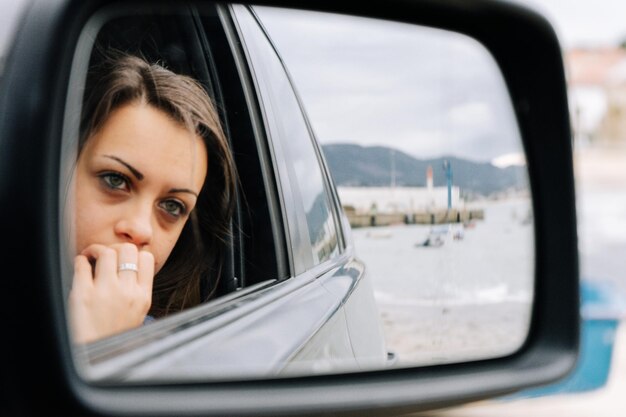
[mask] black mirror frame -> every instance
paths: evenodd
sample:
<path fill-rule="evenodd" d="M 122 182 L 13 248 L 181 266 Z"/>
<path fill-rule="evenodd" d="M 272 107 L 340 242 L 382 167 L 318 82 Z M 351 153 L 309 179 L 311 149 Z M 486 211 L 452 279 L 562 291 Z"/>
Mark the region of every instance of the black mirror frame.
<path fill-rule="evenodd" d="M 501 69 L 512 98 L 527 155 L 535 217 L 536 255 L 535 301 L 529 337 L 521 349 L 509 357 L 475 362 L 352 374 L 257 381 L 161 386 L 93 386 L 82 381 L 74 368 L 61 299 L 59 246 L 58 201 L 59 160 L 66 92 L 74 49 L 84 23 L 106 1 L 36 0 L 28 8 L 3 72 L 0 102 L 0 164 L 1 228 L 12 242 L 0 256 L 5 267 L 27 257 L 13 274 L 6 273 L 2 284 L 6 348 L 1 399 L 2 414 L 117 415 L 289 415 L 325 413 L 382 414 L 426 410 L 507 394 L 524 388 L 555 381 L 569 373 L 576 363 L 579 339 L 579 300 L 578 257 L 571 134 L 561 48 L 552 27 L 544 18 L 520 6 L 486 0 L 461 1 L 449 0 L 354 2 L 347 0 L 292 0 L 258 1 L 254 4 L 325 11 L 401 21 L 460 32 L 475 38 L 491 52 Z"/>

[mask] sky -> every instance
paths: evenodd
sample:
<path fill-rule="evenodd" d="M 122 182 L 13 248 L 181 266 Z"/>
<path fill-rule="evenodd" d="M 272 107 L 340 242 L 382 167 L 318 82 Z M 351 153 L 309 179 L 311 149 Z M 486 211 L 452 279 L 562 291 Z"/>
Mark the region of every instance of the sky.
<path fill-rule="evenodd" d="M 365 145 L 381 145 L 394 147 L 421 159 L 450 154 L 472 160 L 506 164 L 523 162 L 519 134 L 507 92 L 498 69 L 491 57 L 482 46 L 465 36 L 428 28 L 342 16 L 261 8 L 258 13 L 281 54 L 301 96 L 318 139 L 322 143 L 350 142 Z M 615 45 L 626 37 L 626 1 L 608 0 L 595 1 L 569 0 L 510 0 L 536 10 L 552 23 L 563 47 Z"/>

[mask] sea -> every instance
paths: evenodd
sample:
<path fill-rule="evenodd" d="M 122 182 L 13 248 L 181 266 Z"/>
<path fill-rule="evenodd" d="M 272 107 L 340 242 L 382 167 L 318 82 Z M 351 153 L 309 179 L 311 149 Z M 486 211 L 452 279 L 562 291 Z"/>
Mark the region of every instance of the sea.
<path fill-rule="evenodd" d="M 399 366 L 428 365 L 505 356 L 520 348 L 527 337 L 534 292 L 534 240 L 533 215 L 529 198 L 516 198 L 478 201 L 466 208 L 475 208 L 484 210 L 484 219 L 463 223 L 440 225 L 399 224 L 381 227 L 354 228 L 352 232 L 357 256 L 365 263 L 367 272 L 372 280 L 388 349 L 394 356 Z M 440 244 L 434 244 L 438 235 Z M 430 237 L 430 245 L 424 245 Z"/>

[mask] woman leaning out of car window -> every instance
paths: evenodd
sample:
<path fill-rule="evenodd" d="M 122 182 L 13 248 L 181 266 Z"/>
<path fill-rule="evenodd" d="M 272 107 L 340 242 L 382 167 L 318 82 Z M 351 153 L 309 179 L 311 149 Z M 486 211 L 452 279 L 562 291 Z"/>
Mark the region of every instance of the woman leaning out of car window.
<path fill-rule="evenodd" d="M 138 57 L 119 53 L 109 53 L 103 62 L 93 66 L 88 75 L 79 142 L 78 156 L 72 178 L 73 202 L 70 206 L 73 220 L 71 233 L 75 244 L 74 273 L 69 298 L 70 327 L 75 341 L 79 343 L 89 342 L 140 326 L 145 322 L 197 305 L 213 295 L 221 272 L 233 207 L 235 168 L 216 110 L 210 98 L 198 82 Z"/>

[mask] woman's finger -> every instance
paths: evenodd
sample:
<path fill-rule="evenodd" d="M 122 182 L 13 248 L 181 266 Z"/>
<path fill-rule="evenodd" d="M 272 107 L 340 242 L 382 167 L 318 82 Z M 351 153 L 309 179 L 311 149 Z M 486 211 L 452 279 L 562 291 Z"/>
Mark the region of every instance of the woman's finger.
<path fill-rule="evenodd" d="M 117 251 L 117 262 L 118 260 L 117 271 L 118 276 L 121 280 L 125 280 L 130 283 L 137 282 L 138 278 L 139 268 L 140 268 L 138 258 L 138 250 L 137 246 L 131 243 L 125 243 L 121 244 L 117 244 L 110 246 Z"/>
<path fill-rule="evenodd" d="M 145 288 L 148 294 L 152 294 L 152 287 L 153 283 L 155 266 L 155 262 L 154 257 L 151 252 L 145 250 L 141 250 L 138 254 L 139 266 L 139 270 L 138 279 L 139 285 Z"/>
<path fill-rule="evenodd" d="M 83 250 L 81 254 L 87 257 L 91 261 L 95 262 L 94 282 L 97 284 L 111 281 L 117 279 L 117 267 L 118 263 L 116 250 L 101 244 L 92 244 Z"/>
<path fill-rule="evenodd" d="M 76 255 L 74 262 L 74 275 L 72 285 L 72 289 L 80 290 L 87 289 L 93 287 L 93 270 L 91 265 L 87 257 L 83 255 Z"/>

